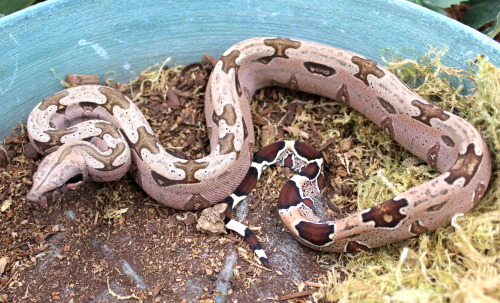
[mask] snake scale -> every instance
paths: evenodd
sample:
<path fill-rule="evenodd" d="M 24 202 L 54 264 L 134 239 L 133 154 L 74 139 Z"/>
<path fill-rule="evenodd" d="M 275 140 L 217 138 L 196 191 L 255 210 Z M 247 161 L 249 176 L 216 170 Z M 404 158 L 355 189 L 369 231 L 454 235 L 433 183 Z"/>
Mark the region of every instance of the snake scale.
<path fill-rule="evenodd" d="M 162 147 L 139 109 L 126 97 L 113 89 L 101 86 L 82 86 L 66 89 L 42 100 L 29 115 L 27 127 L 30 139 L 37 151 L 45 155 L 33 177 L 33 186 L 28 195 L 28 200 L 44 205 L 62 192 L 77 187 L 88 178 L 98 181 L 116 180 L 129 171 L 138 184 L 153 198 L 164 205 L 183 210 L 201 209 L 223 201 L 228 204 L 226 211 L 226 226 L 245 236 L 262 261 L 268 261 L 258 242 L 245 226 L 229 218 L 232 208 L 246 196 L 265 167 L 274 164 L 286 165 L 299 172 L 287 182 L 279 197 L 279 213 L 288 230 L 302 243 L 314 249 L 335 252 L 349 252 L 376 247 L 424 233 L 448 224 L 455 214 L 467 212 L 477 204 L 487 189 L 492 169 L 489 151 L 480 133 L 466 121 L 427 102 L 382 66 L 360 55 L 330 46 L 282 38 L 255 38 L 238 43 L 225 52 L 215 66 L 206 89 L 205 112 L 210 139 L 211 153 L 204 158 L 193 160 L 181 159 L 171 154 Z M 250 99 L 255 91 L 265 86 L 282 86 L 331 98 L 360 112 L 412 153 L 438 169 L 441 175 L 373 207 L 334 221 L 321 221 L 310 207 L 324 184 L 321 154 L 302 142 L 276 142 L 264 148 L 253 157 L 254 133 L 250 109 Z"/>

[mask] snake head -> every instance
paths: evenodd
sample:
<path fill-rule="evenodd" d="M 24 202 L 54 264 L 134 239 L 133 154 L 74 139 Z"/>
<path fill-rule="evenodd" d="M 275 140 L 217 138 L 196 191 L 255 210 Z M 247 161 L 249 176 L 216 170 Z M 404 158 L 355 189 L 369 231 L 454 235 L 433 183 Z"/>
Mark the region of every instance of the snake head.
<path fill-rule="evenodd" d="M 63 193 L 70 189 L 74 189 L 84 183 L 88 178 L 88 172 L 85 163 L 84 157 L 75 149 L 70 146 L 67 147 L 63 146 L 56 151 L 50 154 L 43 159 L 33 177 L 33 185 L 26 199 L 47 208 L 47 204 L 58 198 Z"/>

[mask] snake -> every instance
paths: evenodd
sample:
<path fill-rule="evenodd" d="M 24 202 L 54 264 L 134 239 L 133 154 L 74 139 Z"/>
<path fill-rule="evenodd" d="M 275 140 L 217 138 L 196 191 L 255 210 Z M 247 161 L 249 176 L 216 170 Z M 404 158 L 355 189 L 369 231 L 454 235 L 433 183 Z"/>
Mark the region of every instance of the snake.
<path fill-rule="evenodd" d="M 247 227 L 231 218 L 230 210 L 247 196 L 265 168 L 274 164 L 285 165 L 298 172 L 285 185 L 278 198 L 278 212 L 286 228 L 299 242 L 313 249 L 339 253 L 370 249 L 426 233 L 448 224 L 454 215 L 468 212 L 478 203 L 487 190 L 492 170 L 491 157 L 486 143 L 478 130 L 465 120 L 426 101 L 386 68 L 360 54 L 318 43 L 278 37 L 260 37 L 239 42 L 224 52 L 214 67 L 207 84 L 205 96 L 205 114 L 210 142 L 210 154 L 198 159 L 182 159 L 164 149 L 138 107 L 127 97 L 112 88 L 96 85 L 71 87 L 46 98 L 35 107 L 28 117 L 27 128 L 30 141 L 36 150 L 45 156 L 37 168 L 27 199 L 44 206 L 68 190 L 77 188 L 88 179 L 104 182 L 118 179 L 128 172 L 146 193 L 161 204 L 180 210 L 199 210 L 222 202 L 228 205 L 225 214 L 226 227 L 243 235 L 263 262 L 269 261 L 256 238 Z M 304 143 L 285 141 L 272 143 L 253 155 L 255 140 L 250 101 L 255 91 L 266 86 L 280 86 L 330 98 L 361 113 L 406 149 L 438 170 L 440 175 L 374 206 L 332 221 L 323 220 L 314 213 L 313 206 L 325 183 L 322 167 L 321 153 Z"/>

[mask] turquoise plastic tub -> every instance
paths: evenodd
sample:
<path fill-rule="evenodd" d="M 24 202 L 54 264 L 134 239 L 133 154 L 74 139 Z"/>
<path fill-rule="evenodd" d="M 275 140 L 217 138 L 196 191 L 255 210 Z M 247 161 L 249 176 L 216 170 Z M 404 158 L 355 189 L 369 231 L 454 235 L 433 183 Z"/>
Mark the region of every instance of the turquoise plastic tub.
<path fill-rule="evenodd" d="M 477 54 L 487 55 L 494 64 L 500 65 L 500 44 L 455 21 L 405 1 L 385 0 L 330 1 L 322 0 L 225 1 L 189 0 L 166 1 L 154 0 L 50 0 L 0 19 L 0 139 L 5 138 L 12 126 L 26 119 L 34 105 L 61 88 L 50 69 L 62 77 L 69 73 L 96 74 L 100 75 L 112 71 L 117 81 L 127 81 L 135 77 L 142 69 L 171 57 L 180 65 L 199 60 L 202 54 L 209 54 L 216 57 L 236 42 L 255 36 L 279 36 L 320 42 L 357 52 L 377 61 L 381 61 L 382 50 L 387 48 L 405 52 L 409 58 L 425 53 L 430 45 L 439 48 L 450 47 L 445 60 L 445 64 L 466 68 L 466 60 L 475 58 Z"/>

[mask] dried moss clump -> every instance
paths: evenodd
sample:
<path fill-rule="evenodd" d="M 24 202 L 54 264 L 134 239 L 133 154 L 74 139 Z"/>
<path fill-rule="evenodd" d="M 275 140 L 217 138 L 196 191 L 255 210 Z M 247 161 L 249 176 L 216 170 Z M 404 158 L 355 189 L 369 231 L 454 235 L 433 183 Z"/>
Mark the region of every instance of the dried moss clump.
<path fill-rule="evenodd" d="M 340 302 L 498 302 L 500 295 L 500 182 L 499 176 L 500 156 L 500 69 L 492 65 L 486 58 L 480 57 L 472 63 L 470 72 L 442 65 L 441 59 L 445 52 L 432 50 L 418 62 L 411 60 L 399 60 L 388 63 L 388 68 L 411 86 L 422 96 L 433 103 L 466 119 L 479 129 L 489 145 L 493 160 L 493 174 L 489 189 L 480 204 L 468 214 L 454 217 L 451 225 L 413 239 L 354 255 L 345 255 L 329 272 L 325 280 L 325 286 L 314 295 L 315 300 Z M 359 182 L 358 205 L 361 209 L 369 207 L 433 177 L 437 173 L 401 148 L 364 118 L 353 112 L 352 118 L 356 123 L 355 136 L 380 160 L 368 168 L 367 179 Z M 474 87 L 469 94 L 461 95 L 472 81 Z"/>

